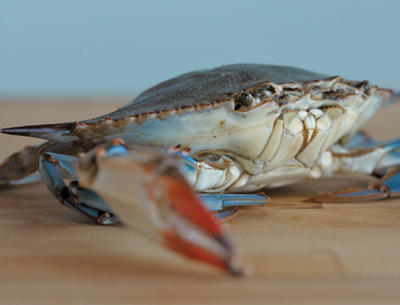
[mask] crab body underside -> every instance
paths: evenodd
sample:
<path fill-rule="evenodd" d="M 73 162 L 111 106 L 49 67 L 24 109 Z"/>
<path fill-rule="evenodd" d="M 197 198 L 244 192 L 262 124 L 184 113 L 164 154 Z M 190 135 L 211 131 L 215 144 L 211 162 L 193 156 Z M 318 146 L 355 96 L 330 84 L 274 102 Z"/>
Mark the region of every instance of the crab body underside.
<path fill-rule="evenodd" d="M 400 164 L 397 152 L 400 144 L 398 140 L 380 143 L 360 132 L 363 125 L 379 108 L 388 104 L 396 98 L 392 91 L 369 86 L 367 82 L 348 81 L 339 76 L 331 77 L 295 68 L 276 66 L 241 64 L 185 74 L 162 83 L 144 92 L 129 104 L 107 115 L 80 122 L 19 127 L 3 129 L 2 133 L 38 137 L 49 141 L 41 145 L 28 148 L 10 157 L 0 167 L 0 181 L 4 184 L 27 180 L 26 176 L 37 170 L 39 161 L 40 173 L 48 188 L 62 203 L 100 223 L 107 224 L 115 222 L 114 210 L 127 224 L 135 217 L 131 206 L 140 206 L 142 202 L 151 202 L 145 217 L 135 220 L 136 225 L 144 220 L 143 227 L 156 227 L 170 247 L 191 257 L 226 266 L 233 270 L 231 248 L 216 228 L 211 229 L 218 242 L 208 248 L 212 253 L 224 253 L 224 263 L 216 263 L 214 256 L 200 255 L 186 244 L 177 250 L 175 235 L 179 235 L 181 241 L 190 239 L 182 231 L 197 232 L 196 226 L 210 230 L 210 222 L 206 225 L 180 204 L 172 189 L 195 201 L 190 189 L 202 193 L 201 199 L 211 210 L 222 211 L 220 217 L 232 216 L 231 206 L 245 204 L 265 204 L 268 198 L 261 194 L 251 194 L 261 189 L 294 183 L 309 178 L 314 179 L 339 173 L 364 173 L 384 176 L 374 189 L 361 189 L 320 196 L 313 200 L 352 200 L 395 196 L 400 190 L 397 173 L 387 171 Z M 178 222 L 182 226 L 173 233 L 160 230 Z M 67 187 L 61 180 L 79 178 L 79 182 Z M 76 156 L 93 148 L 93 152 L 80 161 Z M 206 244 L 204 237 L 197 234 L 197 246 Z M 197 203 L 192 208 L 202 215 L 202 219 L 207 218 Z M 170 148 L 168 153 L 141 147 Z M 132 192 L 123 191 L 133 182 L 137 185 Z M 129 203 L 133 197 L 139 198 L 135 204 Z M 112 143 L 105 146 L 97 146 L 105 143 Z"/>

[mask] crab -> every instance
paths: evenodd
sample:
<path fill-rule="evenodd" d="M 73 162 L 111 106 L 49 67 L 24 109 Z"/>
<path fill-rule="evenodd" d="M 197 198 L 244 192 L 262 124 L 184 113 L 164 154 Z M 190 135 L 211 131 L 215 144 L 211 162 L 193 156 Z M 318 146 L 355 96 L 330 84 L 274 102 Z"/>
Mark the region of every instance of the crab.
<path fill-rule="evenodd" d="M 226 219 L 232 217 L 240 205 L 266 204 L 269 198 L 260 190 L 333 175 L 337 173 L 364 173 L 382 177 L 379 182 L 367 188 L 345 190 L 341 192 L 319 195 L 308 200 L 315 201 L 345 201 L 387 198 L 400 195 L 399 171 L 400 161 L 398 140 L 379 142 L 369 137 L 361 128 L 379 107 L 388 105 L 399 97 L 393 91 L 372 86 L 366 81 L 350 81 L 338 76 L 329 76 L 291 67 L 267 65 L 237 64 L 188 73 L 166 81 L 147 90 L 130 103 L 114 112 L 89 120 L 64 123 L 4 128 L 1 133 L 42 138 L 48 141 L 40 145 L 28 147 L 12 155 L 0 165 L 0 184 L 15 184 L 31 182 L 41 177 L 52 194 L 63 204 L 100 224 L 114 224 L 120 219 L 129 225 L 138 227 L 170 248 L 189 257 L 216 265 L 236 274 L 241 274 L 234 248 L 216 219 Z M 72 180 L 68 187 L 63 180 Z"/>

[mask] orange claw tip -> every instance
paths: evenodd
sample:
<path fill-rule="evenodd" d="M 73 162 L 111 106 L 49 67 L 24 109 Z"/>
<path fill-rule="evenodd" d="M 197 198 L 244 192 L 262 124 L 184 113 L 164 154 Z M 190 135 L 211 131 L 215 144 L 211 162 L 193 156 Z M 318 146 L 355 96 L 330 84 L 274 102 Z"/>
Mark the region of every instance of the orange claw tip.
<path fill-rule="evenodd" d="M 185 181 L 173 175 L 164 175 L 159 178 L 165 191 L 164 196 L 172 210 L 179 215 L 178 219 L 174 226 L 175 230 L 161 231 L 166 246 L 171 249 L 189 258 L 221 268 L 233 275 L 239 276 L 243 275 L 243 271 L 235 256 L 234 248 L 229 238 L 223 232 L 221 226 L 210 212 L 205 207 L 196 194 Z"/>
<path fill-rule="evenodd" d="M 164 241 L 166 247 L 187 257 L 188 258 L 205 263 L 224 270 L 235 276 L 240 276 L 244 275 L 242 265 L 237 258 L 233 258 L 232 253 L 229 249 L 225 249 L 224 256 L 218 253 L 194 243 L 189 242 L 187 241 L 177 234 L 170 232 L 163 232 Z M 220 243 L 220 246 L 224 247 Z"/>
<path fill-rule="evenodd" d="M 164 176 L 161 178 L 166 190 L 168 190 L 167 196 L 172 208 L 178 213 L 184 217 L 190 222 L 199 227 L 206 232 L 213 235 L 219 235 L 222 233 L 221 228 L 210 212 L 205 207 L 195 193 L 185 181 L 172 177 Z"/>
<path fill-rule="evenodd" d="M 227 271 L 233 276 L 240 277 L 252 275 L 254 272 L 254 268 L 250 265 L 243 266 L 243 265 L 239 259 L 235 258 L 234 258 L 230 260 L 227 265 Z"/>

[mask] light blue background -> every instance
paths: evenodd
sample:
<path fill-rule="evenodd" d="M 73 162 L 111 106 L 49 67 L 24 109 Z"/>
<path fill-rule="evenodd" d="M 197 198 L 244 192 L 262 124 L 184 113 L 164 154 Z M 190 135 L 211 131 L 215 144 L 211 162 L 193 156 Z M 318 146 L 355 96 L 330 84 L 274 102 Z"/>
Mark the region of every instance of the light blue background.
<path fill-rule="evenodd" d="M 159 82 L 192 70 L 216 67 L 222 64 L 240 63 L 244 62 L 289 65 L 357 80 L 367 79 L 383 87 L 400 89 L 400 1 L 365 1 L 346 0 L 324 1 L 224 1 L 210 0 L 192 1 L 52 0 L 0 0 L 0 97 L 36 96 L 133 95 Z"/>

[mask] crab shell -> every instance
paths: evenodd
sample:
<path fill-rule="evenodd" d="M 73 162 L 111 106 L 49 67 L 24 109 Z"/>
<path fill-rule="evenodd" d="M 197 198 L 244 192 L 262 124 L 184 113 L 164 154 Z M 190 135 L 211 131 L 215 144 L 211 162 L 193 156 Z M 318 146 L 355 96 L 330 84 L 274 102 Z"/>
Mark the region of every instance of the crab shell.
<path fill-rule="evenodd" d="M 183 149 L 191 148 L 191 156 L 200 158 L 204 156 L 217 155 L 230 156 L 247 174 L 255 176 L 275 168 L 295 158 L 298 163 L 307 170 L 314 166 L 323 152 L 338 141 L 344 142 L 353 136 L 373 113 L 390 98 L 392 91 L 368 86 L 368 82 L 348 81 L 339 76 L 332 77 L 295 68 L 269 65 L 237 64 L 209 70 L 188 73 L 164 82 L 149 89 L 125 106 L 107 115 L 80 122 L 11 128 L 2 131 L 6 133 L 38 137 L 58 142 L 67 142 L 74 146 L 87 150 L 116 137 L 123 139 L 128 144 L 158 147 L 170 147 L 181 143 Z M 266 185 L 254 183 L 253 187 L 245 191 L 251 191 Z M 285 176 L 285 171 L 277 173 L 281 176 Z"/>

